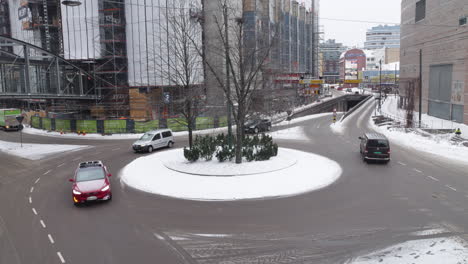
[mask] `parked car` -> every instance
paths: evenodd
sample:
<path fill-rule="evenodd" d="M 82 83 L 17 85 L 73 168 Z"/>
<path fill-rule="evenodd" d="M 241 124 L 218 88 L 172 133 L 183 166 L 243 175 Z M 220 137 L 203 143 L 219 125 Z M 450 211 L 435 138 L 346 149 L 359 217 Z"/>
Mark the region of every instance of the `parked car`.
<path fill-rule="evenodd" d="M 171 129 L 159 129 L 151 131 L 145 133 L 140 139 L 133 143 L 132 147 L 135 152 L 146 152 L 150 153 L 154 151 L 153 150 L 165 147 L 172 148 L 175 142 L 173 137 L 173 133 Z"/>
<path fill-rule="evenodd" d="M 371 160 L 378 161 L 382 161 L 387 164 L 390 160 L 390 152 L 391 154 L 389 141 L 384 135 L 377 133 L 367 133 L 358 138 L 361 140 L 360 149 L 360 153 L 363 161 L 367 162 Z"/>
<path fill-rule="evenodd" d="M 69 181 L 73 183 L 72 190 L 72 194 L 74 205 L 77 205 L 92 201 L 109 201 L 112 199 L 112 195 L 109 177 L 113 176 L 109 172 L 106 166 L 100 161 L 81 162 L 75 172 L 74 177 Z"/>
<path fill-rule="evenodd" d="M 254 133 L 256 134 L 260 132 L 270 131 L 271 129 L 271 121 L 268 119 L 254 119 L 247 121 L 244 125 L 244 129 L 245 133 Z"/>
<path fill-rule="evenodd" d="M 352 89 L 351 88 L 347 88 L 346 91 L 347 92 L 352 93 Z"/>

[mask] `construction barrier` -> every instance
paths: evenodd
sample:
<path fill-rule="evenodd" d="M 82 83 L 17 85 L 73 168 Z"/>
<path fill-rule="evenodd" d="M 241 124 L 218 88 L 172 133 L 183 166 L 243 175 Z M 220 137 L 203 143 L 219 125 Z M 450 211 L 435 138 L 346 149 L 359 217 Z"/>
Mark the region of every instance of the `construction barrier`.
<path fill-rule="evenodd" d="M 170 118 L 158 120 L 144 121 L 136 121 L 131 119 L 93 120 L 85 120 L 63 119 L 49 118 L 36 116 L 32 116 L 31 119 L 30 124 L 33 128 L 59 132 L 61 134 L 73 132 L 82 135 L 89 133 L 110 134 L 133 133 L 143 133 L 148 131 L 166 127 L 172 129 L 174 132 L 179 131 L 187 131 L 187 126 L 185 118 Z M 200 117 L 196 118 L 194 130 L 213 129 L 211 128 L 223 127 L 227 125 L 227 119 L 224 115 L 224 117 L 215 118 L 211 117 Z"/>

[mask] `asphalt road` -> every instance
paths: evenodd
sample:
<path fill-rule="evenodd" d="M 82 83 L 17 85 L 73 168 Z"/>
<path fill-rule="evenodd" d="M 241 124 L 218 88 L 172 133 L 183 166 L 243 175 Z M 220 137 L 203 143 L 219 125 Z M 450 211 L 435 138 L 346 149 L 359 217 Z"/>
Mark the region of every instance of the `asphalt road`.
<path fill-rule="evenodd" d="M 94 147 L 77 152 L 64 153 L 39 161 L 31 161 L 0 154 L 0 263 L 191 263 L 267 263 L 343 263 L 356 255 L 412 238 L 410 233 L 438 226 L 464 238 L 468 222 L 468 166 L 442 159 L 392 144 L 392 160 L 388 165 L 363 163 L 359 155 L 358 138 L 362 133 L 371 130 L 366 125 L 374 107 L 369 103 L 350 117 L 346 134 L 342 136 L 333 135 L 330 128 L 331 116 L 316 119 L 295 124 L 304 128 L 309 140 L 278 140 L 279 146 L 317 153 L 337 161 L 344 169 L 343 175 L 335 184 L 319 191 L 282 199 L 229 202 L 202 202 L 181 200 L 143 193 L 121 185 L 118 178 L 118 171 L 133 160 L 147 154 L 134 154 L 130 148 L 132 140 L 76 140 L 24 135 L 24 142 L 92 145 Z M 101 203 L 77 208 L 72 204 L 70 179 L 79 161 L 102 159 L 113 174 L 113 200 L 109 203 Z M 18 141 L 18 134 L 0 132 L 0 140 Z M 185 138 L 177 138 L 176 148 L 187 144 Z"/>

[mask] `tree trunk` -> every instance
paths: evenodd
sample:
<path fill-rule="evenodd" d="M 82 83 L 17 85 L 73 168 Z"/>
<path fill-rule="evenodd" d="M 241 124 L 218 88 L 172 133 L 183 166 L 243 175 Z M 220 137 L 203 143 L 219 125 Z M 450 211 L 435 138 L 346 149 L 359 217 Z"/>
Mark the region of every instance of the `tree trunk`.
<path fill-rule="evenodd" d="M 189 148 L 192 149 L 193 145 L 193 128 L 192 123 L 190 120 L 188 123 L 188 134 L 189 144 Z"/>
<path fill-rule="evenodd" d="M 235 152 L 236 156 L 236 164 L 241 164 L 242 162 L 242 152 L 243 142 L 244 132 L 243 134 L 244 126 L 244 122 L 245 118 L 244 113 L 244 107 L 240 102 L 238 105 L 238 116 L 236 124 L 237 124 L 236 131 L 236 139 L 237 137 L 236 144 Z"/>

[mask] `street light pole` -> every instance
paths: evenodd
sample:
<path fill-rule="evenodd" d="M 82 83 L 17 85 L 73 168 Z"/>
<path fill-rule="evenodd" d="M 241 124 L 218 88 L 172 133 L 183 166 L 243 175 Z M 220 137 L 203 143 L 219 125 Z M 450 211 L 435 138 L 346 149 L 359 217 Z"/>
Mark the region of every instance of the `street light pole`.
<path fill-rule="evenodd" d="M 422 110 L 422 49 L 420 49 L 419 56 L 420 57 L 419 60 L 420 67 L 419 72 L 419 128 L 421 128 Z"/>
<path fill-rule="evenodd" d="M 379 63 L 379 80 L 380 78 L 379 83 L 380 83 L 379 86 L 379 110 L 381 110 L 382 100 L 382 60 L 380 60 Z"/>

